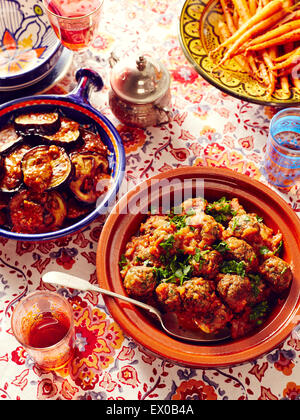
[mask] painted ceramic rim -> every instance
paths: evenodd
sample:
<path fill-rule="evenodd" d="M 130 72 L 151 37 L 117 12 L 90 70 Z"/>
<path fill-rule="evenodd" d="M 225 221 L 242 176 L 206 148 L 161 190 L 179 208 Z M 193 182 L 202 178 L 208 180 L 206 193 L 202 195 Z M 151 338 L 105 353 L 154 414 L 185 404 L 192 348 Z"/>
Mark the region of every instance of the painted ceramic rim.
<path fill-rule="evenodd" d="M 18 89 L 12 90 L 0 91 L 0 98 L 1 104 L 30 95 L 36 94 L 41 94 L 57 84 L 66 74 L 71 65 L 73 56 L 73 52 L 65 49 L 55 65 L 47 75 L 39 81 L 35 81 L 32 85 Z"/>
<path fill-rule="evenodd" d="M 221 91 L 240 100 L 248 102 L 259 105 L 270 106 L 283 107 L 296 106 L 300 104 L 299 100 L 269 100 L 257 98 L 246 93 L 242 94 L 236 92 L 231 88 L 226 86 L 219 82 L 214 78 L 209 75 L 195 60 L 191 51 L 186 44 L 183 20 L 187 13 L 186 11 L 189 5 L 203 5 L 205 10 L 207 6 L 210 2 L 209 0 L 204 0 L 204 3 L 200 0 L 186 0 L 183 5 L 180 16 L 178 29 L 179 33 L 179 37 L 180 45 L 183 51 L 185 56 L 197 73 L 201 75 L 206 81 Z M 190 16 L 189 16 L 192 21 L 194 19 Z M 201 39 L 199 37 L 193 39 Z"/>
<path fill-rule="evenodd" d="M 239 190 L 245 199 L 252 199 L 250 203 L 259 203 L 258 208 L 263 205 L 266 210 L 266 215 L 272 217 L 277 213 L 278 225 L 284 225 L 288 230 L 291 241 L 289 248 L 293 261 L 296 266 L 294 271 L 295 277 L 288 296 L 282 307 L 278 311 L 271 320 L 255 333 L 247 337 L 213 346 L 197 345 L 181 342 L 169 336 L 149 321 L 149 318 L 133 306 L 106 296 L 103 297 L 110 314 L 125 332 L 148 351 L 157 356 L 187 366 L 200 368 L 211 367 L 224 367 L 244 363 L 257 358 L 276 347 L 287 338 L 297 324 L 295 316 L 300 314 L 300 263 L 299 259 L 300 245 L 300 222 L 297 216 L 284 200 L 268 187 L 246 176 L 228 169 L 198 167 L 180 168 L 154 176 L 131 190 L 117 204 L 121 210 L 127 199 L 136 198 L 137 193 L 148 189 L 152 179 L 170 179 L 179 177 L 183 179 L 191 176 L 225 184 L 232 197 Z M 105 223 L 98 244 L 96 263 L 98 283 L 103 288 L 109 289 L 121 294 L 126 294 L 119 274 L 112 275 L 111 270 L 112 262 L 110 257 L 121 251 L 122 235 L 126 236 L 126 231 L 134 232 L 133 227 L 127 226 L 123 215 L 120 220 L 113 210 Z M 118 242 L 117 249 L 112 250 L 113 235 L 117 227 L 118 222 Z M 270 206 L 270 202 L 276 206 L 275 211 Z M 286 220 L 290 220 L 291 226 L 286 226 Z M 130 216 L 133 225 L 135 224 L 134 216 Z M 220 189 L 219 194 L 225 194 Z"/>
<path fill-rule="evenodd" d="M 58 42 L 55 49 L 52 54 L 48 57 L 46 61 L 42 62 L 37 66 L 28 70 L 21 72 L 16 75 L 5 77 L 0 78 L 0 90 L 3 91 L 14 90 L 25 87 L 29 86 L 39 81 L 48 75 L 50 71 L 54 68 L 64 49 L 64 47 Z"/>
<path fill-rule="evenodd" d="M 44 95 L 40 96 L 22 98 L 12 101 L 0 106 L 0 117 L 6 114 L 27 109 L 35 105 L 39 105 L 40 110 L 45 106 L 54 106 L 58 109 L 62 106 L 78 112 L 82 112 L 90 118 L 96 125 L 101 127 L 106 133 L 110 139 L 114 150 L 115 168 L 113 178 L 113 183 L 104 200 L 90 213 L 87 216 L 76 223 L 57 231 L 38 234 L 26 234 L 13 232 L 0 228 L 0 236 L 10 239 L 21 241 L 46 241 L 55 239 L 72 234 L 86 227 L 100 215 L 104 213 L 103 210 L 107 205 L 115 196 L 119 189 L 123 179 L 125 171 L 126 161 L 125 153 L 121 138 L 118 132 L 111 122 L 103 115 L 91 106 L 83 103 L 72 98 L 65 97 L 58 95 Z"/>

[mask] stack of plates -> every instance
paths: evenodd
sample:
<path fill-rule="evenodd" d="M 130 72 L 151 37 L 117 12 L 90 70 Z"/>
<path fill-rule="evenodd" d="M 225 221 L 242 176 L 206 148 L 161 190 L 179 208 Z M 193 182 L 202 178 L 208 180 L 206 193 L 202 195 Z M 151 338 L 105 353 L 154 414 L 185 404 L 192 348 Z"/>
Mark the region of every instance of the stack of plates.
<path fill-rule="evenodd" d="M 63 74 L 71 61 L 72 53 L 64 49 L 54 32 L 43 9 L 42 1 L 30 2 L 26 0 L 0 0 L 0 8 L 1 12 L 0 19 L 0 103 L 5 101 L 29 94 L 40 92 L 53 84 L 59 76 Z"/>

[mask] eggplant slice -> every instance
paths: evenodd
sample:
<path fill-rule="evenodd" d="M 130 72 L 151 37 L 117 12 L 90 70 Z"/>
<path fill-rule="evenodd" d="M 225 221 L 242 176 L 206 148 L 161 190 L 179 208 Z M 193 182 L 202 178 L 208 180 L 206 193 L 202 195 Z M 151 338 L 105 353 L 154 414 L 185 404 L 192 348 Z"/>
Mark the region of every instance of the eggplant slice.
<path fill-rule="evenodd" d="M 81 128 L 81 136 L 83 144 L 78 151 L 81 152 L 86 151 L 90 151 L 95 152 L 101 154 L 105 157 L 107 156 L 107 146 L 103 143 L 99 134 L 83 128 Z"/>
<path fill-rule="evenodd" d="M 49 146 L 45 145 L 41 145 L 31 149 L 23 156 L 22 163 L 22 169 L 24 184 L 33 191 L 41 192 L 54 189 L 63 185 L 68 179 L 72 171 L 72 165 L 68 155 L 63 148 L 53 145 Z"/>
<path fill-rule="evenodd" d="M 60 128 L 61 123 L 60 119 L 60 115 L 56 112 L 50 113 L 33 113 L 23 114 L 16 117 L 14 121 L 15 128 L 17 133 L 24 136 L 49 135 L 56 133 Z"/>
<path fill-rule="evenodd" d="M 80 131 L 80 127 L 79 123 L 64 117 L 61 117 L 61 125 L 58 131 L 51 135 L 44 135 L 42 139 L 51 144 L 55 144 L 67 148 L 72 147 L 80 142 L 81 136 Z"/>
<path fill-rule="evenodd" d="M 18 144 L 22 142 L 24 138 L 17 133 L 13 124 L 9 124 L 0 130 L 0 154 L 6 153 L 7 152 Z"/>
<path fill-rule="evenodd" d="M 107 158 L 98 153 L 85 151 L 87 152 L 74 152 L 69 156 L 74 168 L 74 176 L 73 174 L 69 185 L 71 190 L 77 199 L 82 202 L 88 204 L 95 203 L 100 195 L 104 194 L 103 188 L 99 189 L 97 186 L 98 182 L 101 182 L 103 178 L 102 174 L 108 174 L 109 167 Z"/>
<path fill-rule="evenodd" d="M 30 146 L 26 145 L 22 145 L 3 158 L 3 176 L 0 182 L 0 191 L 7 193 L 11 193 L 15 192 L 19 190 L 22 184 L 23 179 L 21 167 L 21 162 L 25 154 L 30 150 Z"/>
<path fill-rule="evenodd" d="M 27 190 L 22 190 L 12 198 L 9 205 L 12 228 L 13 232 L 31 234 L 42 233 L 54 231 L 62 227 L 67 214 L 67 209 L 65 201 L 59 193 L 55 191 L 37 193 Z"/>

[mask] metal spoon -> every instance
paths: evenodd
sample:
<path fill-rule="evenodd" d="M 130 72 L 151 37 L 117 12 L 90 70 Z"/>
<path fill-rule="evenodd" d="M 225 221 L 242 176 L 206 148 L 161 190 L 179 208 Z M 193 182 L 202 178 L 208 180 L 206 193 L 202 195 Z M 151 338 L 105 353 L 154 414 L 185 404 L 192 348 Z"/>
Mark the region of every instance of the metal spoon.
<path fill-rule="evenodd" d="M 87 281 L 69 274 L 67 274 L 60 272 L 52 271 L 44 274 L 42 278 L 43 282 L 62 286 L 78 290 L 87 291 L 92 290 L 127 302 L 140 307 L 143 309 L 148 311 L 157 317 L 166 333 L 175 337 L 178 339 L 191 341 L 201 343 L 214 342 L 224 340 L 230 337 L 229 329 L 225 329 L 216 334 L 207 334 L 201 331 L 202 330 L 197 331 L 185 329 L 178 325 L 178 322 L 176 314 L 172 312 L 162 313 L 156 308 L 152 306 L 136 300 L 93 285 Z"/>

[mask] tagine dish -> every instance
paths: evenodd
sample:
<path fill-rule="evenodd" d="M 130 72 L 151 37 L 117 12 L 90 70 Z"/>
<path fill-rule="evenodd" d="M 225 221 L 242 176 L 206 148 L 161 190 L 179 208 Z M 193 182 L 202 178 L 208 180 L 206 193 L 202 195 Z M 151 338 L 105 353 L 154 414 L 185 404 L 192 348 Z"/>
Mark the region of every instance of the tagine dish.
<path fill-rule="evenodd" d="M 163 311 L 175 312 L 181 326 L 186 329 L 197 329 L 209 334 L 214 334 L 226 328 L 230 329 L 232 339 L 241 338 L 253 332 L 264 323 L 273 308 L 289 288 L 293 277 L 291 266 L 281 258 L 283 243 L 282 232 L 275 232 L 267 226 L 258 214 L 248 212 L 239 202 L 237 198 L 229 200 L 222 196 L 218 201 L 208 202 L 201 198 L 188 199 L 172 210 L 171 214 L 150 214 L 140 227 L 138 232 L 128 241 L 120 262 L 120 268 L 124 286 L 129 295 L 158 307 Z"/>
<path fill-rule="evenodd" d="M 97 200 L 108 190 L 111 178 L 108 161 L 108 151 L 97 131 L 83 126 L 69 118 L 65 117 L 62 112 L 17 114 L 0 131 L 0 225 L 4 228 L 14 232 L 31 234 L 56 231 L 73 223 L 95 209 Z"/>

